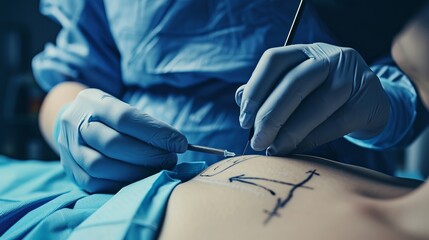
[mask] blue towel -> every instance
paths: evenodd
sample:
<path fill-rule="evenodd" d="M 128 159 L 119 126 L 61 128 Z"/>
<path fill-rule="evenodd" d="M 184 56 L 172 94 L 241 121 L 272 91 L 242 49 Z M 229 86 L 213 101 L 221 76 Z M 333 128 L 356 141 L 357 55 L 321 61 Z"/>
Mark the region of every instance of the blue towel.
<path fill-rule="evenodd" d="M 0 191 L 0 231 L 1 239 L 93 239 L 98 237 L 102 239 L 122 239 L 126 237 L 148 239 L 155 239 L 160 229 L 168 199 L 175 186 L 191 178 L 203 170 L 207 166 L 202 162 L 186 163 L 180 164 L 171 171 L 163 171 L 150 177 L 126 186 L 116 194 L 89 194 L 81 190 L 69 180 L 58 162 L 24 161 L 19 161 L 0 156 L 0 174 L 1 178 Z"/>

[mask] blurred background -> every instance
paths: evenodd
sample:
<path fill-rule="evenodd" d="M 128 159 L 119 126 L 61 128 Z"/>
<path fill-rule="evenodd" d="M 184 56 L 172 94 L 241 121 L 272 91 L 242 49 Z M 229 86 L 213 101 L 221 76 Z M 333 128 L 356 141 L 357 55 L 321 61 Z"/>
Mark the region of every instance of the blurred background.
<path fill-rule="evenodd" d="M 39 13 L 39 1 L 18 0 L 10 1 L 0 0 L 0 127 L 0 154 L 6 155 L 20 159 L 59 159 L 50 149 L 44 141 L 38 129 L 38 125 L 37 116 L 41 102 L 44 96 L 44 92 L 40 89 L 34 81 L 31 70 L 31 60 L 33 56 L 44 48 L 45 43 L 54 41 L 56 35 L 59 30 L 59 26 L 55 23 Z"/>

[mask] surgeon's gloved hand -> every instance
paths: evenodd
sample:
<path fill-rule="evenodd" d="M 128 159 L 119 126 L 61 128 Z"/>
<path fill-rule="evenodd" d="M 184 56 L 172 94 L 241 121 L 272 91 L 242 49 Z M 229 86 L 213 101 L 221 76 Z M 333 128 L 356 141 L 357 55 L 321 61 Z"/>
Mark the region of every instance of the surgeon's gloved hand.
<path fill-rule="evenodd" d="M 172 127 L 141 112 L 136 108 L 129 105 L 102 91 L 95 89 L 86 89 L 79 93 L 75 100 L 69 105 L 65 109 L 58 117 L 54 134 L 57 140 L 62 163 L 67 173 L 85 190 L 89 192 L 115 192 L 125 185 L 144 178 L 163 169 L 169 169 L 175 166 L 177 159 L 176 153 L 184 152 L 187 148 L 187 138 Z"/>
<path fill-rule="evenodd" d="M 242 127 L 248 129 L 254 126 L 254 135 L 251 141 L 251 148 L 260 151 L 266 149 L 268 155 L 281 155 L 308 150 L 315 147 L 348 134 L 355 138 L 366 139 L 373 137 L 383 130 L 388 120 L 390 111 L 390 104 L 387 96 L 377 76 L 370 69 L 359 54 L 354 50 L 321 43 L 306 45 L 298 45 L 269 49 L 264 53 L 247 84 L 240 87 L 236 93 L 236 100 L 240 108 L 240 123 Z"/>

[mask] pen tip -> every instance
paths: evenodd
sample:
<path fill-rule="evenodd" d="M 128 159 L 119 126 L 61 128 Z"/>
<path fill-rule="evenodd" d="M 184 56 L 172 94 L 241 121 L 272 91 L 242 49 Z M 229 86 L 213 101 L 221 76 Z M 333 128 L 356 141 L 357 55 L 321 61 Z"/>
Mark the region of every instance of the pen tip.
<path fill-rule="evenodd" d="M 230 152 L 226 150 L 225 149 L 224 156 L 225 157 L 233 157 L 237 155 L 233 152 Z"/>
<path fill-rule="evenodd" d="M 245 154 L 247 149 L 250 142 L 249 140 L 248 140 L 245 147 L 243 152 L 242 155 L 244 155 Z"/>

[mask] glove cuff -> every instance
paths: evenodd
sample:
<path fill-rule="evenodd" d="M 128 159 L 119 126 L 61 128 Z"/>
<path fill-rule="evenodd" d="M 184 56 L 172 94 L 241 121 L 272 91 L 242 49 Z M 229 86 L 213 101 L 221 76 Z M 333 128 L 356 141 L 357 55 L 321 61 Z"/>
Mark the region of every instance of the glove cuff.
<path fill-rule="evenodd" d="M 369 139 L 358 139 L 351 136 L 350 134 L 343 137 L 353 143 L 359 146 L 372 149 L 382 150 L 394 147 L 399 144 L 412 128 L 414 122 L 417 114 L 416 110 L 417 100 L 417 94 L 413 86 L 407 76 L 406 76 L 396 68 L 391 66 L 375 66 L 373 70 L 379 77 L 383 87 L 389 99 L 391 109 L 389 119 L 384 130 L 374 137 Z"/>
<path fill-rule="evenodd" d="M 53 134 L 53 138 L 56 145 L 58 148 L 58 138 L 60 133 L 61 125 L 61 117 L 63 113 L 67 110 L 70 105 L 70 103 L 68 103 L 61 107 L 56 117 Z"/>

